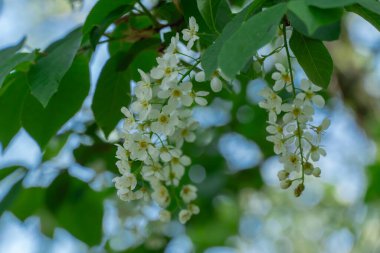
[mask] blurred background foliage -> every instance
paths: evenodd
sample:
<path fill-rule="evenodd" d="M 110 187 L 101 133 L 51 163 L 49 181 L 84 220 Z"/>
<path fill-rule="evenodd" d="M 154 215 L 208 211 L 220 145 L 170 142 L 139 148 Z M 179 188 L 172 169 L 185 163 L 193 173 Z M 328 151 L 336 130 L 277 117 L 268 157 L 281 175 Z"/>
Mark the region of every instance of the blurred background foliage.
<path fill-rule="evenodd" d="M 194 116 L 202 125 L 197 143 L 185 146 L 185 153 L 192 157 L 193 165 L 189 168 L 187 180 L 199 186 L 199 205 L 202 212 L 184 227 L 176 222 L 164 225 L 157 221 L 158 207 L 153 205 L 142 207 L 118 200 L 111 179 L 117 174 L 114 144 L 117 140 L 117 132 L 112 130 L 121 119 L 120 106 L 129 104 L 129 98 L 123 94 L 126 82 L 138 80 L 137 67 L 147 71 L 154 65 L 156 56 L 169 43 L 168 38 L 184 27 L 189 16 L 196 16 L 203 33 L 202 42 L 206 48 L 217 36 L 208 29 L 197 9 L 196 1 L 143 1 L 153 14 L 169 24 L 160 34 L 146 15 L 122 16 L 113 22 L 118 13 L 98 13 L 98 26 L 89 33 L 88 44 L 81 44 L 82 53 L 74 60 L 75 67 L 65 77 L 67 81 L 52 98 L 58 109 L 46 109 L 32 101 L 28 101 L 30 110 L 24 117 L 17 102 L 22 95 L 22 81 L 16 86 L 8 86 L 15 80 L 23 80 L 23 71 L 39 52 L 31 49 L 38 48 L 43 49 L 84 22 L 96 0 L 4 0 L 0 2 L 1 47 L 13 46 L 27 34 L 25 64 L 17 65 L 22 71 L 6 77 L 0 92 L 0 115 L 2 151 L 0 158 L 0 252 L 20 253 L 68 252 L 204 252 L 208 253 L 253 252 L 341 252 L 380 252 L 380 184 L 376 182 L 380 177 L 380 163 L 378 148 L 380 141 L 380 33 L 357 14 L 348 13 L 338 27 L 340 32 L 339 40 L 326 43 L 334 61 L 334 75 L 325 96 L 328 100 L 328 108 L 317 112 L 317 120 L 329 115 L 333 124 L 324 138 L 328 156 L 320 162 L 323 176 L 319 179 L 308 179 L 305 193 L 296 200 L 291 192 L 279 190 L 276 173 L 280 166 L 272 150 L 272 145 L 265 140 L 266 113 L 258 107 L 260 89 L 269 83 L 274 62 L 283 61 L 284 56 L 278 54 L 268 57 L 263 64 L 266 75 L 252 65 L 217 97 L 211 93 L 208 107 L 195 109 Z M 245 0 L 230 1 L 223 8 L 231 8 L 232 12 L 222 10 L 217 16 L 217 29 L 222 29 L 231 15 L 247 4 Z M 101 110 L 111 99 L 115 101 L 112 107 L 107 107 L 107 117 L 97 116 L 97 125 L 92 111 Z M 80 78 L 85 87 L 80 91 L 71 86 L 71 78 Z M 9 125 L 16 116 L 27 122 L 22 130 L 20 125 Z M 103 85 L 113 85 L 118 93 L 112 98 Z M 296 80 L 305 77 L 302 69 L 296 65 Z M 112 64 L 123 67 L 122 74 L 113 72 Z M 259 54 L 264 55 L 272 51 L 270 45 L 260 50 Z M 54 120 L 57 110 L 64 115 L 60 122 Z M 91 55 L 90 72 L 86 78 L 86 67 Z M 1 108 L 10 107 L 15 108 L 10 114 Z M 44 153 L 38 146 L 45 146 Z"/>

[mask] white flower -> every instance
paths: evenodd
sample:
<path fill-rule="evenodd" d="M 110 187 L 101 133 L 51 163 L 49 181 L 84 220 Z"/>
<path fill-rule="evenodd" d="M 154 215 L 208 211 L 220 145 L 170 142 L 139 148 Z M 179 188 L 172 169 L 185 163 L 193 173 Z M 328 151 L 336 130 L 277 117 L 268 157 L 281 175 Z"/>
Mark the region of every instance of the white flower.
<path fill-rule="evenodd" d="M 167 90 L 163 90 L 159 91 L 157 95 L 158 95 L 159 98 L 165 99 L 169 98 L 168 102 L 170 106 L 176 106 L 180 103 L 185 106 L 189 106 L 193 103 L 193 99 L 191 95 L 192 89 L 192 83 L 188 82 L 184 82 L 186 83 L 182 83 L 178 86 L 174 85 Z"/>
<path fill-rule="evenodd" d="M 298 93 L 297 96 L 298 99 L 304 100 L 310 103 L 311 102 L 312 102 L 317 106 L 321 108 L 325 105 L 325 102 L 322 96 L 314 93 L 321 90 L 321 88 L 315 85 L 308 80 L 307 79 L 303 79 L 301 82 L 301 89 L 305 92 Z"/>
<path fill-rule="evenodd" d="M 199 71 L 201 72 L 196 73 L 194 78 L 196 78 L 194 79 L 198 82 L 204 82 L 205 80 L 205 72 L 203 71 Z"/>
<path fill-rule="evenodd" d="M 304 123 L 311 120 L 314 113 L 314 109 L 310 105 L 304 104 L 304 102 L 303 101 L 299 99 L 295 99 L 292 104 L 283 104 L 281 108 L 283 112 L 287 112 L 283 117 L 284 123 L 288 123 L 294 120 L 298 120 L 300 123 Z"/>
<path fill-rule="evenodd" d="M 278 91 L 282 89 L 286 86 L 288 91 L 292 91 L 291 86 L 291 79 L 290 72 L 286 70 L 284 66 L 281 64 L 276 62 L 275 67 L 278 71 L 274 72 L 272 75 L 272 79 L 275 80 L 275 84 L 273 88 L 274 91 Z"/>
<path fill-rule="evenodd" d="M 189 203 L 197 198 L 197 188 L 195 186 L 191 185 L 184 185 L 180 193 L 181 198 L 182 198 L 185 203 Z"/>
<path fill-rule="evenodd" d="M 274 146 L 274 151 L 276 154 L 280 154 L 286 152 L 286 149 L 285 142 L 282 138 L 281 136 L 277 135 L 271 135 L 273 136 L 268 136 L 266 139 L 271 142 L 273 142 Z"/>
<path fill-rule="evenodd" d="M 185 169 L 183 168 L 185 167 L 176 167 L 174 168 L 169 166 L 165 166 L 167 167 L 164 167 L 163 172 L 166 184 L 169 185 L 179 186 L 178 185 L 179 183 L 184 174 Z"/>
<path fill-rule="evenodd" d="M 152 91 L 150 77 L 145 73 L 142 70 L 138 69 L 139 74 L 140 73 L 142 80 L 136 83 L 135 92 L 137 98 L 142 99 L 150 100 L 152 97 Z"/>
<path fill-rule="evenodd" d="M 180 211 L 179 214 L 179 219 L 180 223 L 184 224 L 188 221 L 189 221 L 192 215 L 192 213 L 188 210 L 184 209 Z"/>
<path fill-rule="evenodd" d="M 171 38 L 171 41 L 168 47 L 165 52 L 169 54 L 174 54 L 178 52 L 179 35 L 177 32 L 176 35 Z"/>
<path fill-rule="evenodd" d="M 115 177 L 113 180 L 114 183 L 115 181 L 115 185 L 117 189 L 123 189 L 134 190 L 137 184 L 137 181 L 135 176 L 131 173 L 126 173 L 119 177 Z"/>
<path fill-rule="evenodd" d="M 319 160 L 321 155 L 324 156 L 326 156 L 326 151 L 322 148 L 318 146 L 312 145 L 310 151 L 310 156 L 313 161 L 317 161 Z"/>
<path fill-rule="evenodd" d="M 169 205 L 170 201 L 170 196 L 168 191 L 166 187 L 162 185 L 159 185 L 154 187 L 154 191 L 152 194 L 152 199 L 159 205 L 164 208 L 165 208 Z"/>
<path fill-rule="evenodd" d="M 194 132 L 198 127 L 199 125 L 200 124 L 192 119 L 189 119 L 184 125 L 183 127 L 177 129 L 175 133 L 172 137 L 171 139 L 175 142 L 177 147 L 181 147 L 182 146 L 184 141 L 189 142 L 194 142 L 196 138 L 196 136 Z"/>
<path fill-rule="evenodd" d="M 177 114 L 175 113 L 169 114 L 164 108 L 161 113 L 153 117 L 157 120 L 151 123 L 151 128 L 152 132 L 159 134 L 163 134 L 167 136 L 169 136 L 173 134 L 175 130 L 175 127 L 179 124 L 179 120 Z"/>
<path fill-rule="evenodd" d="M 213 92 L 217 93 L 221 91 L 223 87 L 223 83 L 222 82 L 219 78 L 218 76 L 214 75 L 211 80 L 211 88 Z"/>
<path fill-rule="evenodd" d="M 178 74 L 178 70 L 177 69 L 179 61 L 177 57 L 175 55 L 171 54 L 164 54 L 163 57 L 159 57 L 157 58 L 158 66 L 152 69 L 150 75 L 155 79 L 160 80 L 162 79 L 160 88 L 161 87 L 162 89 L 166 89 L 169 87 L 170 83 L 177 79 Z"/>
<path fill-rule="evenodd" d="M 259 102 L 259 106 L 269 111 L 269 121 L 273 123 L 275 123 L 277 119 L 277 115 L 281 113 L 282 99 L 271 89 L 267 87 L 260 92 L 261 96 L 265 98 L 265 101 L 263 101 Z"/>
<path fill-rule="evenodd" d="M 125 107 L 122 107 L 121 111 L 125 116 L 126 118 L 124 122 L 124 127 L 123 125 L 124 130 L 128 131 L 132 129 L 136 126 L 136 122 L 134 117 L 132 113 Z"/>
<path fill-rule="evenodd" d="M 169 222 L 171 219 L 171 213 L 168 211 L 164 209 L 160 211 L 159 216 L 160 221 L 164 222 L 165 223 Z"/>
<path fill-rule="evenodd" d="M 197 215 L 195 214 L 199 214 L 200 210 L 198 206 L 194 204 L 189 204 L 188 207 L 188 209 L 191 213 Z"/>
<path fill-rule="evenodd" d="M 160 180 L 164 180 L 164 178 L 162 172 L 162 166 L 159 162 L 155 162 L 153 163 L 148 165 L 144 165 L 142 168 L 142 174 L 144 178 L 145 179 L 149 181 L 152 177 L 157 179 Z"/>
<path fill-rule="evenodd" d="M 139 116 L 139 120 L 145 120 L 151 111 L 152 107 L 148 99 L 139 99 L 131 104 L 131 110 Z"/>
<path fill-rule="evenodd" d="M 200 38 L 197 35 L 197 33 L 199 29 L 199 27 L 194 17 L 190 17 L 189 24 L 189 28 L 182 31 L 184 41 L 188 41 L 187 48 L 190 49 L 193 47 L 195 41 Z"/>
<path fill-rule="evenodd" d="M 284 164 L 285 169 L 288 171 L 299 171 L 301 166 L 301 159 L 299 155 L 294 153 L 287 153 L 280 157 L 280 162 Z"/>
<path fill-rule="evenodd" d="M 208 102 L 207 101 L 204 97 L 208 95 L 210 93 L 206 91 L 199 91 L 197 92 L 193 92 L 190 94 L 193 98 L 196 103 L 201 106 L 206 106 Z"/>
<path fill-rule="evenodd" d="M 139 133 L 135 133 L 137 134 L 131 135 L 132 139 L 129 143 L 125 144 L 130 152 L 130 155 L 131 159 L 136 160 L 145 161 L 148 157 L 148 153 L 152 155 L 153 153 L 154 155 L 154 149 L 151 143 L 151 141 L 149 137 L 141 134 Z"/>

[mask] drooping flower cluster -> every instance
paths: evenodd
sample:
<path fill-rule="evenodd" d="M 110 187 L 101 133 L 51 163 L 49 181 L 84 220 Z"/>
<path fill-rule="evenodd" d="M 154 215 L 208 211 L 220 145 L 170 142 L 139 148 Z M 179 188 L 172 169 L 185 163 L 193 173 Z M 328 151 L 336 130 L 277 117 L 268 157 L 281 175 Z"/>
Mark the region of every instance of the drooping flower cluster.
<path fill-rule="evenodd" d="M 307 79 L 302 80 L 299 89 L 295 88 L 292 73 L 281 64 L 275 64 L 276 71 L 272 74 L 272 78 L 275 82 L 273 88 L 266 87 L 260 94 L 266 99 L 260 103 L 259 106 L 265 109 L 269 112 L 267 131 L 269 135 L 266 139 L 274 144 L 274 153 L 280 156 L 280 162 L 284 165 L 284 169 L 278 172 L 278 177 L 282 188 L 287 189 L 296 181 L 301 181 L 294 190 L 295 196 L 300 196 L 304 189 L 304 179 L 305 175 L 313 175 L 318 178 L 321 172 L 320 168 L 315 166 L 313 163 L 319 160 L 321 156 L 326 156 L 326 151 L 320 146 L 321 137 L 324 132 L 330 125 L 330 121 L 326 118 L 318 125 L 313 125 L 314 106 L 321 108 L 326 104 L 322 96 L 317 93 L 322 89 Z M 290 93 L 290 100 L 284 102 L 279 92 Z"/>
<path fill-rule="evenodd" d="M 196 136 L 194 132 L 199 125 L 192 117 L 191 105 L 197 104 L 203 106 L 208 103 L 204 97 L 209 93 L 205 91 L 195 91 L 191 79 L 194 75 L 197 82 L 204 81 L 204 72 L 196 69 L 199 62 L 190 57 L 183 59 L 184 54 L 179 50 L 180 37 L 178 33 L 171 40 L 170 44 L 163 55 L 157 58 L 157 65 L 148 74 L 140 70 L 141 80 L 135 85 L 133 101 L 129 108 L 123 107 L 122 112 L 126 117 L 123 128 L 123 144 L 118 146 L 116 158 L 119 158 L 116 165 L 122 175 L 114 179 L 118 195 L 122 200 L 127 201 L 142 199 L 149 200 L 151 199 L 161 207 L 160 220 L 169 221 L 173 212 L 178 213 L 180 222 L 185 223 L 195 214 L 199 214 L 199 208 L 193 202 L 197 197 L 197 188 L 189 184 L 183 184 L 181 180 L 185 173 L 186 169 L 191 163 L 190 158 L 182 153 L 183 142 L 195 142 Z M 189 23 L 189 28 L 182 31 L 183 39 L 187 44 L 187 48 L 190 50 L 199 37 L 197 36 L 198 26 L 193 16 Z"/>

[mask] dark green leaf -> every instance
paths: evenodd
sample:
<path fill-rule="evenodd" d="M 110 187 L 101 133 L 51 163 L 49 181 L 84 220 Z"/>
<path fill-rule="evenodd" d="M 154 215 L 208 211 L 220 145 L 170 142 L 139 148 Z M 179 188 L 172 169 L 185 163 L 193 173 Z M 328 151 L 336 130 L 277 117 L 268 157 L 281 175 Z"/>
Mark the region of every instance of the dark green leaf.
<path fill-rule="evenodd" d="M 70 135 L 70 132 L 66 132 L 66 133 L 55 136 L 50 140 L 45 149 L 45 151 L 42 158 L 42 161 L 46 161 L 50 160 L 58 155 L 67 142 L 68 139 Z"/>
<path fill-rule="evenodd" d="M 359 5 L 360 5 L 368 10 L 377 14 L 380 15 L 380 2 L 379 2 L 375 0 L 360 0 L 358 1 Z"/>
<path fill-rule="evenodd" d="M 0 204 L 0 215 L 5 211 L 10 209 L 10 206 L 18 199 L 20 191 L 22 190 L 22 179 L 20 179 L 11 187 L 9 191 L 1 201 Z"/>
<path fill-rule="evenodd" d="M 113 12 L 121 7 L 126 6 L 133 6 L 136 1 L 134 0 L 111 0 L 113 1 L 105 0 L 99 0 L 94 6 L 87 17 L 85 22 L 83 26 L 83 34 L 86 34 L 90 32 L 94 27 L 99 26 L 103 23 L 106 18 Z"/>
<path fill-rule="evenodd" d="M 28 76 L 31 92 L 44 107 L 46 107 L 49 101 L 56 92 L 58 91 L 60 82 L 63 77 L 70 67 L 79 48 L 82 35 L 81 29 L 77 29 L 55 44 L 54 48 L 49 51 L 47 56 L 39 60 L 31 69 Z"/>
<path fill-rule="evenodd" d="M 1 168 L 0 171 L 0 181 L 2 180 L 14 172 L 18 169 L 22 169 L 21 167 L 17 166 L 11 166 L 13 167 Z"/>
<path fill-rule="evenodd" d="M 291 38 L 289 43 L 291 48 L 299 63 L 304 70 L 309 79 L 314 83 L 325 88 L 329 85 L 333 69 L 333 62 L 331 57 L 328 51 L 321 41 L 308 38 L 295 31 L 294 31 Z"/>
<path fill-rule="evenodd" d="M 62 79 L 58 92 L 54 94 L 46 108 L 43 108 L 39 102 L 34 97 L 30 95 L 26 98 L 22 118 L 22 122 L 24 127 L 28 132 L 38 143 L 42 149 L 44 148 L 49 141 L 57 132 L 80 108 L 89 91 L 90 85 L 90 77 L 87 57 L 83 55 L 78 55 L 70 68 Z"/>
<path fill-rule="evenodd" d="M 120 52 L 111 57 L 107 62 L 103 68 L 97 83 L 97 87 L 94 96 L 92 107 L 96 121 L 99 126 L 104 132 L 107 137 L 112 130 L 113 130 L 122 117 L 120 110 L 122 106 L 128 106 L 130 101 L 130 81 L 132 77 L 132 73 L 129 69 L 130 65 L 141 52 L 153 47 L 157 47 L 160 42 L 158 39 L 147 39 L 134 44 L 128 52 Z"/>
<path fill-rule="evenodd" d="M 296 16 L 291 14 L 292 18 L 292 22 L 291 24 L 295 30 L 308 37 L 324 41 L 331 41 L 339 39 L 340 34 L 341 30 L 341 24 L 340 19 L 338 22 L 324 26 L 319 27 L 314 33 L 310 35 L 305 24 Z"/>
<path fill-rule="evenodd" d="M 34 60 L 35 56 L 35 54 L 33 53 L 18 53 L 8 58 L 8 60 L 4 62 L 0 65 L 0 89 L 2 85 L 6 76 L 19 65 L 26 62 L 30 62 Z"/>
<path fill-rule="evenodd" d="M 357 2 L 357 0 L 306 0 L 307 4 L 309 4 L 309 5 L 321 8 L 333 8 L 342 7 L 353 4 Z"/>
<path fill-rule="evenodd" d="M 217 31 L 217 29 L 215 21 L 216 11 L 221 0 L 201 0 L 197 0 L 197 4 L 199 11 L 209 28 L 213 31 Z"/>
<path fill-rule="evenodd" d="M 107 0 L 99 0 L 95 5 L 90 12 L 84 24 L 83 28 L 84 40 L 86 40 L 90 35 L 90 41 L 93 48 L 95 48 L 99 40 L 103 35 L 106 30 L 115 20 L 119 18 L 132 9 L 136 1 L 137 0 L 115 0 L 111 1 Z"/>
<path fill-rule="evenodd" d="M 46 204 L 48 209 L 53 215 L 57 221 L 57 225 L 65 229 L 78 239 L 86 243 L 91 247 L 100 243 L 102 238 L 103 199 L 103 194 L 95 191 L 90 188 L 88 184 L 70 176 L 67 172 L 64 172 L 54 180 L 47 190 L 46 199 Z"/>
<path fill-rule="evenodd" d="M 5 48 L 1 50 L 0 51 L 0 65 L 2 65 L 18 51 L 22 48 L 26 40 L 25 36 L 24 38 L 19 41 L 16 45 Z"/>
<path fill-rule="evenodd" d="M 246 8 L 234 17 L 224 28 L 221 34 L 213 44 L 207 48 L 207 49 L 203 54 L 201 60 L 202 68 L 204 69 L 207 79 L 209 79 L 214 71 L 218 68 L 218 60 L 219 54 L 225 42 L 241 25 L 243 21 L 245 21 L 250 11 L 254 11 L 258 9 L 262 4 L 263 0 L 257 0 L 250 6 Z"/>
<path fill-rule="evenodd" d="M 292 24 L 295 16 L 298 17 L 305 25 L 307 28 L 308 34 L 314 34 L 318 28 L 324 26 L 335 23 L 340 20 L 343 13 L 341 8 L 327 9 L 320 9 L 312 6 L 308 6 L 306 2 L 302 0 L 297 0 L 288 2 L 288 7 L 289 11 L 288 16 Z"/>
<path fill-rule="evenodd" d="M 21 120 L 22 110 L 25 98 L 29 91 L 26 75 L 22 73 L 15 73 L 10 76 L 6 81 L 4 86 L 0 91 L 0 141 L 5 149 L 14 136 L 18 132 L 21 127 Z"/>
<path fill-rule="evenodd" d="M 242 69 L 248 61 L 259 49 L 272 40 L 276 33 L 281 20 L 286 11 L 286 4 L 278 4 L 255 15 L 246 22 L 242 24 L 240 28 L 225 42 L 220 52 L 219 59 L 219 65 L 223 72 L 223 73 L 232 78 L 234 77 L 236 73 Z"/>
<path fill-rule="evenodd" d="M 228 5 L 227 0 L 222 0 L 218 6 L 215 16 L 215 21 L 216 27 L 218 31 L 222 31 L 225 26 L 231 19 L 233 17 L 232 14 L 229 4 Z"/>
<path fill-rule="evenodd" d="M 154 15 L 159 18 L 165 20 L 166 20 L 170 23 L 174 23 L 181 19 L 182 17 L 182 16 L 179 12 L 175 6 L 172 2 L 162 3 L 158 8 L 153 9 Z"/>
<path fill-rule="evenodd" d="M 376 29 L 380 31 L 380 15 L 376 14 L 377 13 L 372 12 L 365 8 L 359 5 L 353 5 L 345 8 L 347 9 L 345 10 L 352 12 L 353 12 L 359 15 L 373 25 Z"/>

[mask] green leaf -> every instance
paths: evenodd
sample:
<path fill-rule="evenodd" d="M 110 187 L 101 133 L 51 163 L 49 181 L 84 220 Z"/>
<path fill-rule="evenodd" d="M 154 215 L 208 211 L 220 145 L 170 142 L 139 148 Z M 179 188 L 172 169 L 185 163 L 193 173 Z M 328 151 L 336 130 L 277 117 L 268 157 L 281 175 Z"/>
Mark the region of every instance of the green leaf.
<path fill-rule="evenodd" d="M 22 73 L 15 73 L 10 76 L 6 81 L 4 86 L 0 91 L 0 141 L 5 149 L 14 136 L 18 132 L 21 127 L 21 120 L 22 110 L 25 98 L 29 91 L 26 75 Z"/>
<path fill-rule="evenodd" d="M 120 52 L 111 57 L 104 66 L 99 77 L 96 90 L 94 96 L 92 107 L 97 124 L 104 132 L 107 137 L 112 130 L 113 130 L 122 117 L 120 110 L 122 106 L 128 106 L 130 101 L 130 83 L 132 76 L 132 74 L 129 68 L 132 63 L 140 53 L 153 47 L 157 47 L 160 43 L 160 39 L 147 39 L 134 44 L 128 52 Z"/>
<path fill-rule="evenodd" d="M 103 194 L 95 191 L 90 188 L 88 184 L 70 176 L 67 172 L 64 172 L 54 180 L 52 184 L 48 188 L 46 192 L 46 205 L 48 209 L 53 215 L 57 221 L 57 225 L 65 229 L 78 239 L 86 243 L 90 246 L 100 244 L 102 237 L 103 200 Z"/>
<path fill-rule="evenodd" d="M 380 15 L 380 2 L 379 2 L 375 0 L 360 0 L 358 1 L 359 5 L 360 5 L 365 8 L 372 12 L 376 13 L 376 14 Z"/>
<path fill-rule="evenodd" d="M 320 9 L 312 6 L 308 6 L 304 0 L 294 0 L 296 1 L 291 1 L 287 4 L 289 9 L 288 16 L 291 24 L 292 24 L 295 16 L 299 18 L 303 22 L 307 28 L 309 35 L 314 34 L 319 27 L 324 26 L 335 23 L 341 19 L 343 12 L 341 8 L 325 9 Z"/>
<path fill-rule="evenodd" d="M 309 34 L 309 33 L 305 24 L 296 16 L 292 15 L 292 22 L 291 24 L 295 30 L 308 37 L 324 41 L 331 41 L 339 39 L 340 34 L 341 30 L 341 24 L 340 19 L 338 22 L 324 26 L 320 26 L 313 34 Z"/>
<path fill-rule="evenodd" d="M 16 45 L 5 48 L 1 50 L 0 51 L 0 66 L 2 65 L 18 51 L 22 48 L 26 40 L 25 36 L 24 38 L 19 41 Z"/>
<path fill-rule="evenodd" d="M 60 82 L 63 77 L 70 67 L 79 48 L 82 34 L 80 29 L 76 29 L 58 42 L 55 43 L 51 50 L 47 51 L 47 56 L 41 59 L 31 68 L 28 76 L 31 92 L 44 107 L 46 107 L 49 101 L 58 90 Z"/>
<path fill-rule="evenodd" d="M 241 70 L 256 51 L 272 40 L 276 33 L 281 20 L 286 11 L 286 4 L 278 4 L 255 15 L 246 22 L 242 24 L 240 28 L 225 42 L 220 52 L 219 59 L 219 65 L 223 72 L 223 73 L 232 78 L 234 77 L 237 72 Z"/>
<path fill-rule="evenodd" d="M 7 177 L 14 172 L 19 169 L 24 169 L 18 166 L 11 166 L 13 167 L 1 168 L 0 171 L 0 181 Z"/>
<path fill-rule="evenodd" d="M 215 41 L 211 46 L 209 46 L 203 54 L 201 60 L 201 65 L 205 72 L 206 78 L 209 79 L 214 71 L 218 68 L 218 60 L 219 54 L 226 40 L 231 37 L 234 32 L 240 27 L 243 21 L 245 21 L 248 15 L 252 11 L 254 11 L 259 8 L 264 1 L 262 0 L 255 0 L 254 3 L 239 13 L 225 26 L 221 34 Z"/>
<path fill-rule="evenodd" d="M 321 41 L 308 38 L 295 31 L 294 30 L 292 36 L 289 42 L 291 48 L 299 63 L 304 70 L 309 79 L 314 83 L 325 88 L 329 85 L 331 77 L 333 70 L 333 62 L 331 57 L 328 51 Z"/>
<path fill-rule="evenodd" d="M 103 35 L 106 30 L 115 20 L 119 18 L 132 9 L 136 1 L 137 0 L 111 0 L 113 1 L 105 0 L 99 0 L 95 5 L 90 12 L 84 24 L 83 29 L 83 33 L 84 37 L 83 40 L 87 40 L 89 35 L 92 47 L 95 49 L 97 44 L 99 40 Z"/>
<path fill-rule="evenodd" d="M 210 30 L 215 31 L 217 31 L 217 29 L 215 21 L 216 11 L 221 0 L 201 0 L 197 0 L 197 4 L 199 11 L 203 18 L 206 23 L 210 29 Z"/>
<path fill-rule="evenodd" d="M 326 8 L 333 8 L 342 7 L 353 4 L 357 2 L 357 0 L 306 0 L 307 4 L 313 6 L 325 9 Z"/>
<path fill-rule="evenodd" d="M 233 16 L 229 5 L 227 1 L 228 0 L 222 0 L 219 5 L 216 11 L 215 17 L 215 21 L 216 27 L 218 31 L 222 31 L 222 30 L 225 26 L 231 19 Z"/>
<path fill-rule="evenodd" d="M 34 60 L 35 56 L 35 54 L 33 53 L 18 53 L 7 59 L 9 60 L 5 61 L 2 61 L 2 63 L 0 66 L 0 89 L 6 77 L 6 76 L 19 65 L 26 62 L 30 62 Z"/>
<path fill-rule="evenodd" d="M 351 5 L 353 6 L 346 7 L 346 10 L 357 14 L 359 15 L 370 23 L 379 31 L 380 31 L 380 15 L 376 14 L 377 13 L 372 12 L 365 8 L 359 5 Z"/>
<path fill-rule="evenodd" d="M 42 161 L 46 161 L 50 160 L 58 155 L 67 142 L 68 139 L 70 135 L 70 132 L 66 132 L 66 133 L 55 136 L 50 140 L 45 149 L 45 151 L 42 158 Z"/>
<path fill-rule="evenodd" d="M 91 10 L 87 17 L 83 26 L 83 34 L 86 34 L 90 32 L 94 27 L 99 26 L 100 26 L 107 17 L 114 11 L 124 6 L 133 6 L 136 1 L 132 0 L 111 0 L 113 1 L 105 0 L 99 0 L 94 6 Z"/>
<path fill-rule="evenodd" d="M 47 107 L 43 108 L 39 102 L 34 97 L 30 95 L 26 98 L 22 118 L 23 127 L 37 142 L 43 150 L 49 141 L 57 132 L 80 108 L 89 91 L 90 85 L 90 76 L 87 56 L 82 55 L 78 55 L 75 59 L 72 65 L 63 78 L 60 85 L 57 93 L 53 95 Z"/>

